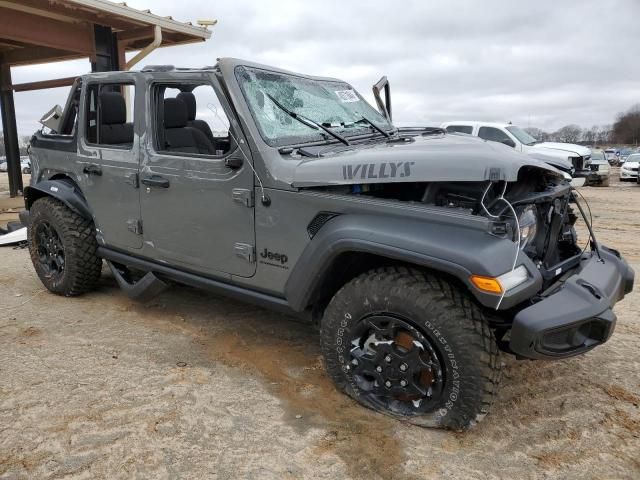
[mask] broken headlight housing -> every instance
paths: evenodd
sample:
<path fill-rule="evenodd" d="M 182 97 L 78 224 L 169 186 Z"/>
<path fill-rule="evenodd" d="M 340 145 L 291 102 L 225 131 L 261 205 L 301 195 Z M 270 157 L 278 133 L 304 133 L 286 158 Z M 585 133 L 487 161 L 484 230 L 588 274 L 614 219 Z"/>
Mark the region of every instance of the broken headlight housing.
<path fill-rule="evenodd" d="M 535 205 L 529 205 L 517 212 L 520 231 L 520 248 L 523 250 L 532 243 L 536 236 L 538 220 L 538 213 Z"/>

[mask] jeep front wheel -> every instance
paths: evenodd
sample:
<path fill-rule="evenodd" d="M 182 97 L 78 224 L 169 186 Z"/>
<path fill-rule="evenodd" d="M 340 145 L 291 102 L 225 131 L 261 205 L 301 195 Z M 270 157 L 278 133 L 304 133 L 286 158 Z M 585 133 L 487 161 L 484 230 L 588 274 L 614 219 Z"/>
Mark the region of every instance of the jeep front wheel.
<path fill-rule="evenodd" d="M 28 233 L 28 244 L 31 259 L 38 276 L 46 288 L 52 292 L 60 295 L 73 296 L 92 290 L 97 283 L 101 273 L 102 261 L 97 255 L 97 244 L 93 222 L 84 218 L 54 198 L 44 197 L 35 201 L 30 210 Z"/>
<path fill-rule="evenodd" d="M 328 372 L 338 387 L 365 406 L 421 426 L 461 429 L 469 428 L 487 414 L 498 385 L 500 373 L 499 352 L 494 338 L 481 311 L 463 290 L 441 279 L 415 270 L 389 267 L 367 272 L 343 286 L 327 307 L 321 326 L 321 344 Z"/>

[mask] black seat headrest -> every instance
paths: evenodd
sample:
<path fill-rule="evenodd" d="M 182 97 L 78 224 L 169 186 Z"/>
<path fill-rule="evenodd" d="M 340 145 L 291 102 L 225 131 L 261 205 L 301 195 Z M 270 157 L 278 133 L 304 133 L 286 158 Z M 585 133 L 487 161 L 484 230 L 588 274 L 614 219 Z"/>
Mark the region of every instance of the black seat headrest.
<path fill-rule="evenodd" d="M 180 92 L 176 97 L 184 102 L 187 107 L 188 121 L 193 121 L 196 117 L 196 100 L 195 95 L 191 92 Z"/>
<path fill-rule="evenodd" d="M 118 92 L 100 92 L 101 123 L 105 125 L 122 124 L 126 123 L 126 105 L 124 97 Z"/>
<path fill-rule="evenodd" d="M 188 120 L 187 106 L 181 99 L 175 98 L 168 98 L 164 100 L 164 124 L 165 128 L 183 128 L 187 126 Z"/>

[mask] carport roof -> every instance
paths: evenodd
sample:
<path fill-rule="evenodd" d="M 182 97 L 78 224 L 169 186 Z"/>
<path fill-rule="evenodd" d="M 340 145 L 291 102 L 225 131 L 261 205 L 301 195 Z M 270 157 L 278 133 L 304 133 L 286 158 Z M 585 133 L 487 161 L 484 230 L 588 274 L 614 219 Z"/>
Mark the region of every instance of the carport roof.
<path fill-rule="evenodd" d="M 139 10 L 129 7 L 124 3 L 114 3 L 103 0 L 0 0 L 0 55 L 3 63 L 11 65 L 27 65 L 95 56 L 94 24 L 110 27 L 115 34 L 120 48 L 126 51 L 140 50 L 154 40 L 154 27 L 159 26 L 162 30 L 162 47 L 174 45 L 204 41 L 211 37 L 211 32 L 205 27 L 177 21 L 172 18 L 155 15 L 148 10 Z"/>

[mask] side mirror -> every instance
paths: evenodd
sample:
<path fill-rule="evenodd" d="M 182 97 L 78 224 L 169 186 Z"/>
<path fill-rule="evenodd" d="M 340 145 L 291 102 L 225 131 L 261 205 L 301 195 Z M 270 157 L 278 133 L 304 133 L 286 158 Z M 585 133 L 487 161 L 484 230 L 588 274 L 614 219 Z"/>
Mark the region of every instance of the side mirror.
<path fill-rule="evenodd" d="M 372 89 L 377 105 L 378 109 L 383 116 L 391 123 L 392 119 L 391 97 L 390 90 L 390 85 L 386 76 L 383 76 L 377 83 L 373 85 Z M 381 92 L 384 88 L 384 102 L 382 99 Z"/>
<path fill-rule="evenodd" d="M 516 146 L 515 142 L 512 140 L 508 138 L 501 141 L 501 143 L 502 143 L 513 148 L 517 147 Z"/>
<path fill-rule="evenodd" d="M 58 133 L 60 130 L 60 125 L 63 114 L 62 106 L 56 105 L 41 117 L 39 121 L 42 125 L 50 129 L 54 133 Z"/>
<path fill-rule="evenodd" d="M 225 160 L 225 166 L 232 169 L 237 169 L 241 168 L 243 164 L 243 160 L 241 157 L 237 157 L 231 156 L 232 157 L 227 157 Z"/>

